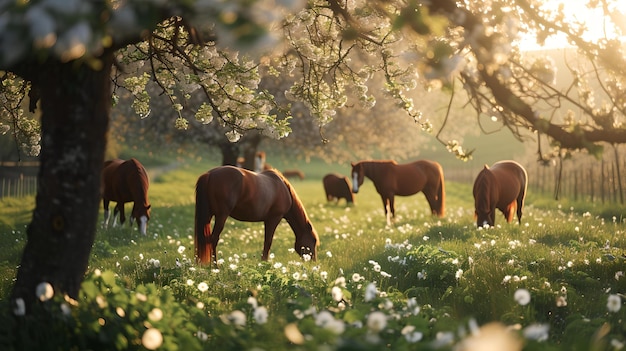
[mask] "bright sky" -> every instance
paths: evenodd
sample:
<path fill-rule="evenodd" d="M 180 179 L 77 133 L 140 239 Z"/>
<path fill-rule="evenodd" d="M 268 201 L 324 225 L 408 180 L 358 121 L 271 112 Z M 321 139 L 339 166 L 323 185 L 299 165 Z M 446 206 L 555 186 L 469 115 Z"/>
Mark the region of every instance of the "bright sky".
<path fill-rule="evenodd" d="M 590 0 L 544 0 L 542 8 L 552 10 L 556 10 L 562 5 L 566 18 L 576 21 L 583 21 L 587 23 L 588 28 L 588 32 L 583 38 L 590 40 L 606 37 L 605 35 L 610 38 L 615 38 L 617 35 L 611 21 L 604 16 L 601 9 L 589 9 L 586 5 Z M 620 0 L 609 0 L 613 5 L 613 13 L 619 16 L 621 12 L 621 24 L 622 28 L 626 27 L 626 1 Z M 562 37 L 552 36 L 546 42 L 544 48 L 558 48 L 568 46 L 567 40 Z M 522 40 L 521 46 L 522 50 L 527 50 L 542 49 L 536 43 L 534 37 L 526 40 Z M 626 37 L 622 38 L 626 41 Z"/>

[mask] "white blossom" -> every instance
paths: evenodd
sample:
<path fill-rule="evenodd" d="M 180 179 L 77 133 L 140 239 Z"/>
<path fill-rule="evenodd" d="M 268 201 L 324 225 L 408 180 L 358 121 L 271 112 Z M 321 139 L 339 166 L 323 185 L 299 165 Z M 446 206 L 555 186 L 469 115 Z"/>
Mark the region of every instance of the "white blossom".
<path fill-rule="evenodd" d="M 607 310 L 614 313 L 618 312 L 621 308 L 621 304 L 622 304 L 620 296 L 616 294 L 610 294 L 607 299 Z"/>

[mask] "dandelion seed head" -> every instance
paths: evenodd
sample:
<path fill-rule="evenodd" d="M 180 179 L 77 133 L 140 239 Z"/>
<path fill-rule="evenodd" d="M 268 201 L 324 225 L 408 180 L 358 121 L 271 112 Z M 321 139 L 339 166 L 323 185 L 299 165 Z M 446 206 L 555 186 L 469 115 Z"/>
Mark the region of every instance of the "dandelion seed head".
<path fill-rule="evenodd" d="M 380 311 L 374 311 L 368 315 L 367 322 L 367 326 L 368 330 L 374 333 L 378 333 L 382 331 L 386 327 L 387 323 L 387 318 L 386 314 Z"/>
<path fill-rule="evenodd" d="M 526 289 L 517 289 L 514 294 L 514 299 L 519 305 L 524 306 L 528 304 L 530 302 L 531 298 L 530 292 Z"/>
<path fill-rule="evenodd" d="M 365 302 L 368 302 L 374 299 L 378 295 L 378 291 L 374 283 L 369 283 L 366 287 L 364 297 Z"/>
<path fill-rule="evenodd" d="M 607 299 L 607 310 L 610 312 L 614 313 L 618 312 L 621 308 L 621 304 L 622 304 L 620 296 L 616 294 L 610 294 Z"/>
<path fill-rule="evenodd" d="M 254 309 L 254 320 L 255 320 L 257 324 L 265 324 L 268 320 L 268 312 L 267 308 L 263 306 L 260 306 Z"/>

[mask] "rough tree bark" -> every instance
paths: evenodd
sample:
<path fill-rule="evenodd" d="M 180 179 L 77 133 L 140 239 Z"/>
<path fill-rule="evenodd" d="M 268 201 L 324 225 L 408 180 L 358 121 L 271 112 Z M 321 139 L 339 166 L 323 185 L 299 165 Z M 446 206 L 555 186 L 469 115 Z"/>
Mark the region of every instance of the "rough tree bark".
<path fill-rule="evenodd" d="M 76 62 L 63 63 L 51 61 L 43 65 L 35 65 L 37 72 L 22 72 L 24 78 L 30 80 L 39 91 L 42 123 L 42 144 L 36 203 L 31 222 L 27 229 L 27 240 L 12 292 L 13 304 L 20 299 L 25 302 L 26 314 L 36 300 L 35 291 L 38 284 L 48 282 L 53 286 L 55 293 L 66 294 L 73 298 L 77 297 L 86 270 L 91 249 L 95 237 L 100 195 L 100 175 L 103 162 L 111 100 L 111 80 L 112 54 L 106 54 L 101 57 L 101 69 L 93 69 L 84 63 Z"/>

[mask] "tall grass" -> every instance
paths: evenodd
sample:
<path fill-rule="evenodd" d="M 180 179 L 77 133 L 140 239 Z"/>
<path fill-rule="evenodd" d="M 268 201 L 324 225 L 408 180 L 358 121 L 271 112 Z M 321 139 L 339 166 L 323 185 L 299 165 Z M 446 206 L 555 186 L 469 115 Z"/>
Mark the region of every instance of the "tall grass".
<path fill-rule="evenodd" d="M 464 342 L 478 334 L 477 327 L 496 321 L 521 336 L 525 349 L 611 349 L 624 343 L 626 309 L 607 309 L 609 295 L 626 293 L 624 270 L 624 223 L 601 216 L 606 210 L 582 204 L 558 203 L 529 195 L 521 225 L 506 222 L 499 214 L 494 228 L 475 228 L 471 184 L 447 183 L 446 218 L 432 218 L 423 194 L 396 198 L 396 217 L 393 226 L 386 226 L 381 200 L 367 179 L 353 205 L 327 203 L 320 178 L 328 170 L 346 172 L 342 167 L 328 168 L 319 163 L 303 166 L 309 175 L 304 181 L 292 180 L 321 239 L 317 262 L 303 261 L 292 251 L 294 236 L 285 221 L 277 228 L 269 262 L 260 262 L 263 240 L 263 224 L 228 220 L 218 247 L 219 266 L 198 267 L 193 259 L 194 184 L 199 175 L 214 165 L 202 160 L 178 161 L 176 169 L 162 168 L 151 180 L 150 197 L 153 209 L 147 237 L 128 226 L 98 230 L 81 298 L 71 312 L 77 325 L 56 317 L 50 322 L 62 330 L 56 337 L 45 335 L 45 340 L 29 339 L 34 345 L 99 345 L 109 349 L 142 349 L 142 335 L 153 326 L 163 335 L 162 350 L 185 346 L 189 349 L 364 349 L 463 349 Z M 0 250 L 0 297 L 6 301 L 19 259 L 33 198 L 2 200 Z M 27 343 L 19 336 L 7 334 L 14 322 L 0 328 L 0 343 Z M 386 326 L 380 332 L 367 325 L 376 312 L 384 314 Z M 523 305 L 513 298 L 518 290 L 530 292 L 530 302 Z M 256 318 L 259 309 L 255 302 L 269 311 L 268 322 Z M 165 315 L 156 322 L 148 316 L 156 308 Z M 549 327 L 549 334 L 529 335 L 531 330 Z M 244 312 L 245 325 L 238 324 L 236 310 Z M 330 311 L 332 318 L 321 321 L 322 311 Z M 25 328 L 40 328 L 39 322 L 30 322 Z M 368 297 L 368 288 L 375 287 L 375 298 Z M 48 312 L 55 309 L 44 303 Z"/>

